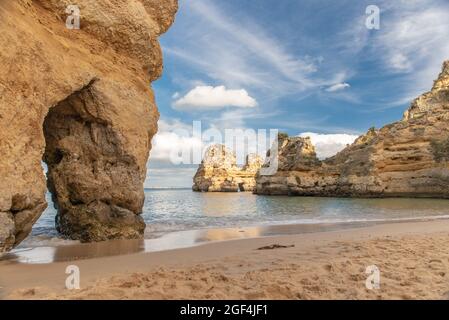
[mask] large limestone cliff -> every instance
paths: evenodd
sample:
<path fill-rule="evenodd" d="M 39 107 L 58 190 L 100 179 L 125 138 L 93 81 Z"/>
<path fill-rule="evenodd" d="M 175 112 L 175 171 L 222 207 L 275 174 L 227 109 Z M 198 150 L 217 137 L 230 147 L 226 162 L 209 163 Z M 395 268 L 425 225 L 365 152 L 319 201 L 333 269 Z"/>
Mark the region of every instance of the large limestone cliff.
<path fill-rule="evenodd" d="M 449 198 L 449 61 L 444 63 L 443 70 L 434 84 L 432 90 L 416 99 L 405 113 L 402 120 L 386 126 L 379 130 L 371 129 L 349 146 L 335 156 L 323 161 L 317 159 L 309 139 L 295 138 L 287 138 L 279 142 L 279 169 L 274 176 L 257 176 L 256 194 L 267 194 L 330 196 L 392 197 L 397 196 L 432 197 Z"/>
<path fill-rule="evenodd" d="M 202 162 L 198 169 L 194 179 L 194 184 L 192 189 L 195 191 L 210 192 L 237 192 L 241 191 L 248 192 L 253 192 L 255 188 L 255 176 L 263 163 L 260 157 L 252 154 L 247 156 L 245 165 L 242 167 L 237 166 L 237 162 L 235 154 L 223 145 L 212 145 L 206 152 Z"/>
<path fill-rule="evenodd" d="M 0 164 L 0 252 L 11 249 L 26 237 L 46 206 L 44 195 L 47 189 L 41 161 L 48 164 L 48 185 L 58 210 L 56 225 L 59 231 L 70 238 L 85 241 L 97 241 L 114 238 L 137 238 L 142 236 L 145 225 L 140 215 L 144 199 L 143 184 L 146 174 L 146 165 L 153 135 L 157 132 L 158 113 L 150 83 L 162 74 L 162 56 L 158 38 L 172 24 L 177 8 L 177 0 L 77 0 L 81 15 L 81 30 L 66 29 L 66 7 L 73 2 L 66 0 L 1 0 L 0 6 Z"/>

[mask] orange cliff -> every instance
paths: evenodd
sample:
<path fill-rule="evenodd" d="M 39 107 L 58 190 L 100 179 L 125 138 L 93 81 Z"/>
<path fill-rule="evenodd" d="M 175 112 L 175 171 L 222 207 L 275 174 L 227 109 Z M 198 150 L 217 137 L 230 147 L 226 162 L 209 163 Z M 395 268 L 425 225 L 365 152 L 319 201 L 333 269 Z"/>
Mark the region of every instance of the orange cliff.
<path fill-rule="evenodd" d="M 297 138 L 284 138 L 279 143 L 279 167 L 277 172 L 270 176 L 257 175 L 255 193 L 263 195 L 333 196 L 358 197 L 424 197 L 449 198 L 449 60 L 443 64 L 443 70 L 434 84 L 432 90 L 417 98 L 405 113 L 403 119 L 377 130 L 371 129 L 364 135 L 360 136 L 355 142 L 336 155 L 323 161 L 317 159 L 314 148 L 309 139 Z"/>
<path fill-rule="evenodd" d="M 139 238 L 143 236 L 145 225 L 141 216 L 144 198 L 143 185 L 152 138 L 156 132 L 159 115 L 150 83 L 161 76 L 162 68 L 162 52 L 157 38 L 172 25 L 178 6 L 177 0 L 116 0 L 113 7 L 109 0 L 76 0 L 81 13 L 80 30 L 66 27 L 67 7 L 73 3 L 68 0 L 1 0 L 0 5 L 0 126 L 0 252 L 9 250 L 21 242 L 30 232 L 32 227 L 46 207 L 45 195 L 47 187 L 41 164 L 42 159 L 48 164 L 48 187 L 57 206 L 56 228 L 65 236 L 83 241 L 97 241 L 116 238 Z"/>

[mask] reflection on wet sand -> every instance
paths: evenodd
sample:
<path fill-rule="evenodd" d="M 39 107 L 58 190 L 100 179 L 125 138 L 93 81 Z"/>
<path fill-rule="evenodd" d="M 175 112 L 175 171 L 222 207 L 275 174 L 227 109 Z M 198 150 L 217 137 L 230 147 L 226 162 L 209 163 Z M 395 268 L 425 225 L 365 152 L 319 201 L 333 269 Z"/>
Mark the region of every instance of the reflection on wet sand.
<path fill-rule="evenodd" d="M 20 262 L 25 263 L 45 263 L 114 255 L 165 250 L 194 246 L 204 242 L 322 231 L 345 228 L 347 226 L 367 225 L 369 221 L 379 223 L 398 220 L 409 221 L 413 219 L 434 219 L 449 218 L 449 199 L 370 199 L 268 196 L 261 197 L 248 193 L 194 193 L 190 190 L 145 190 L 145 205 L 142 216 L 147 224 L 145 236 L 151 240 L 129 241 L 112 241 L 90 244 L 82 244 L 61 239 L 54 229 L 54 210 L 49 209 L 34 227 L 33 232 L 16 250 L 0 259 L 0 263 Z M 255 225 L 262 225 L 262 227 L 250 227 Z M 234 228 L 240 226 L 246 228 Z"/>
<path fill-rule="evenodd" d="M 205 231 L 202 238 L 199 240 L 204 242 L 215 241 L 219 241 L 236 239 L 260 237 L 262 228 L 259 227 L 255 228 L 233 229 L 214 229 Z"/>
<path fill-rule="evenodd" d="M 176 232 L 170 233 L 156 239 L 138 240 L 116 240 L 94 243 L 69 245 L 53 247 L 38 247 L 30 249 L 24 249 L 16 250 L 4 255 L 0 259 L 0 264 L 5 263 L 18 263 L 41 264 L 63 261 L 69 261 L 99 257 L 129 254 L 143 252 L 152 252 L 183 248 L 197 245 L 208 242 L 261 237 L 267 236 L 297 234 L 337 230 L 370 225 L 371 223 L 340 223 L 338 224 L 314 224 L 276 225 L 256 227 L 240 228 L 207 229 Z"/>
<path fill-rule="evenodd" d="M 109 241 L 85 244 L 64 245 L 53 247 L 34 247 L 36 248 L 14 250 L 11 252 L 4 255 L 0 258 L 0 263 L 5 262 L 12 262 L 38 264 L 50 263 L 60 261 L 70 261 L 105 256 L 110 256 L 134 253 L 140 252 L 144 250 L 144 240 L 111 240 Z"/>
<path fill-rule="evenodd" d="M 112 240 L 103 242 L 84 244 L 67 245 L 51 247 L 39 247 L 27 249 L 17 249 L 0 257 L 0 264 L 15 263 L 42 264 L 63 261 L 70 261 L 100 257 L 130 254 L 144 252 L 152 252 L 170 250 L 190 247 L 209 242 L 273 236 L 289 235 L 322 232 L 336 231 L 345 229 L 365 227 L 384 223 L 387 221 L 368 221 L 364 222 L 323 223 L 309 224 L 298 224 L 272 225 L 253 227 L 205 229 L 174 232 L 163 235 L 160 238 L 140 240 Z M 417 218 L 388 221 L 388 223 L 399 223 L 406 222 L 436 220 L 430 217 L 428 218 Z"/>

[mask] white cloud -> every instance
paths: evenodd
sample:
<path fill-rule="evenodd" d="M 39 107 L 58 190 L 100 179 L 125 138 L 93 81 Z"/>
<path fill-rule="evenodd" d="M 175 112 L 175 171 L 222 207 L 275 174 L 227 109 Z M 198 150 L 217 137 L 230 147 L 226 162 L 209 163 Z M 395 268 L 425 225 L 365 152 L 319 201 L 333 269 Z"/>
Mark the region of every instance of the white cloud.
<path fill-rule="evenodd" d="M 175 150 L 183 150 L 187 149 L 191 150 L 202 146 L 202 140 L 192 136 L 192 126 L 184 123 L 176 119 L 169 121 L 159 120 L 159 130 L 153 139 L 152 143 L 153 145 L 150 156 L 151 159 L 167 161 L 170 161 L 172 155 Z"/>
<path fill-rule="evenodd" d="M 408 71 L 412 69 L 412 65 L 410 61 L 404 54 L 400 53 L 395 53 L 390 57 L 388 62 L 390 66 L 391 66 L 396 70 L 404 71 Z"/>
<path fill-rule="evenodd" d="M 310 137 L 313 145 L 315 146 L 317 157 L 321 159 L 329 158 L 345 148 L 348 144 L 352 144 L 358 136 L 349 134 L 322 134 L 310 132 L 306 132 L 299 135 L 301 137 Z"/>
<path fill-rule="evenodd" d="M 283 113 L 278 110 L 264 112 L 259 109 L 255 110 L 251 108 L 240 108 L 238 109 L 226 110 L 222 112 L 218 115 L 215 114 L 201 117 L 203 120 L 208 122 L 211 127 L 218 128 L 219 130 L 243 128 L 248 129 L 247 120 L 253 122 L 261 119 L 264 120 L 270 119 Z"/>
<path fill-rule="evenodd" d="M 410 103 L 412 99 L 430 89 L 433 82 L 440 71 L 442 62 L 449 58 L 449 43 L 446 38 L 449 31 L 449 2 L 445 0 L 379 0 L 378 5 L 381 9 L 381 30 L 369 30 L 364 26 L 365 15 L 355 15 L 354 19 L 350 19 L 343 31 L 337 34 L 337 45 L 336 50 L 347 57 L 343 62 L 346 66 L 355 68 L 364 76 L 372 72 L 379 72 L 385 80 L 381 83 L 373 83 L 370 89 L 364 91 L 363 84 L 356 90 L 351 90 L 350 94 L 359 96 L 362 103 L 366 105 L 371 101 L 373 109 L 363 110 L 368 112 L 388 109 Z M 366 68 L 360 69 L 356 64 L 361 62 L 371 64 L 374 69 Z M 383 92 L 383 87 L 387 96 L 382 94 L 375 96 L 375 92 Z"/>
<path fill-rule="evenodd" d="M 325 90 L 328 92 L 335 92 L 343 90 L 350 87 L 351 86 L 347 83 L 337 83 L 332 85 Z"/>
<path fill-rule="evenodd" d="M 446 38 L 449 33 L 449 6 L 438 1 L 403 1 L 392 6 L 392 16 L 384 22 L 385 30 L 374 40 L 372 49 L 382 58 L 385 65 L 392 72 L 406 75 L 410 81 L 404 81 L 409 87 L 404 96 L 410 96 L 415 97 L 424 91 L 429 89 L 441 69 L 442 62 L 449 58 L 449 43 Z"/>
<path fill-rule="evenodd" d="M 226 107 L 253 108 L 257 106 L 257 101 L 249 95 L 247 91 L 243 89 L 235 90 L 228 89 L 224 86 L 219 86 L 215 87 L 209 86 L 197 86 L 175 102 L 173 105 L 177 110 L 187 110 L 192 109 L 205 110 L 210 109 L 214 110 Z"/>
<path fill-rule="evenodd" d="M 316 71 L 316 67 L 314 63 L 305 59 L 300 59 L 288 53 L 282 45 L 272 38 L 263 33 L 262 29 L 258 25 L 251 30 L 247 26 L 243 28 L 235 21 L 230 20 L 227 16 L 219 11 L 218 8 L 203 1 L 191 1 L 191 8 L 200 14 L 211 23 L 234 38 L 234 40 L 238 42 L 252 52 L 256 56 L 262 59 L 287 78 L 294 81 L 305 84 L 309 82 L 305 74 Z"/>
<path fill-rule="evenodd" d="M 299 96 L 310 90 L 317 90 L 321 88 L 343 80 L 335 77 L 338 70 L 328 66 L 318 72 L 319 67 L 323 62 L 322 55 L 310 55 L 310 48 L 304 48 L 298 52 L 297 43 L 284 39 L 270 26 L 259 24 L 260 20 L 241 12 L 231 11 L 228 6 L 215 1 L 193 0 L 180 3 L 182 14 L 174 27 L 183 29 L 182 36 L 175 40 L 163 42 L 163 49 L 164 53 L 175 57 L 179 63 L 187 63 L 190 68 L 201 75 L 230 87 L 239 88 L 251 88 L 252 93 L 256 91 L 264 96 L 264 100 L 282 97 L 289 93 Z"/>
<path fill-rule="evenodd" d="M 310 86 L 308 74 L 316 71 L 315 63 L 309 59 L 299 58 L 289 53 L 278 41 L 264 33 L 262 28 L 254 23 L 251 27 L 249 24 L 243 25 L 241 21 L 231 20 L 228 14 L 221 12 L 218 7 L 213 5 L 209 2 L 201 1 L 189 1 L 189 8 L 208 21 L 208 23 L 227 35 L 232 38 L 232 41 L 253 54 L 249 56 L 252 59 L 262 59 L 265 63 L 265 69 L 268 65 L 285 78 L 305 86 Z M 230 50 L 225 50 L 226 54 L 230 53 Z M 244 20 L 249 22 L 249 18 Z"/>
<path fill-rule="evenodd" d="M 161 168 L 154 168 L 156 161 L 150 161 L 147 172 L 147 177 L 144 185 L 146 189 L 147 188 L 190 188 L 193 182 L 192 179 L 196 172 L 198 166 L 187 168 L 181 168 L 178 166 L 173 166 Z"/>
<path fill-rule="evenodd" d="M 151 151 L 151 159 L 170 161 L 172 154 L 174 150 L 182 150 L 187 148 L 190 150 L 195 146 L 202 145 L 201 141 L 192 137 L 183 136 L 175 132 L 159 132 L 153 139 L 153 147 Z"/>
<path fill-rule="evenodd" d="M 160 119 L 158 123 L 158 132 L 169 132 L 182 130 L 187 131 L 191 131 L 192 129 L 192 125 L 190 124 L 185 123 L 180 120 L 175 118 L 172 118 L 168 120 Z"/>
<path fill-rule="evenodd" d="M 202 143 L 201 139 L 192 136 L 192 125 L 183 122 L 178 119 L 171 119 L 167 120 L 161 119 L 158 123 L 159 129 L 152 142 L 152 148 L 148 165 L 147 177 L 145 183 L 145 188 L 155 188 L 190 187 L 192 184 L 192 179 L 197 169 L 197 165 L 191 165 L 185 166 L 181 164 L 175 164 L 171 162 L 172 157 L 174 152 L 182 150 L 194 150 L 197 148 L 202 148 Z"/>

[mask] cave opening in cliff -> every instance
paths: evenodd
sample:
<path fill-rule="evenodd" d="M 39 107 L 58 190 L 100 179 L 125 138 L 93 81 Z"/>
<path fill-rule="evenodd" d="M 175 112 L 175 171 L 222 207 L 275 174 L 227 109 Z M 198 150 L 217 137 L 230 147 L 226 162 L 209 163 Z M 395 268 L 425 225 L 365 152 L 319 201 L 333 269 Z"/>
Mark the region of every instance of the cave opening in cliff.
<path fill-rule="evenodd" d="M 88 187 L 92 183 L 89 179 L 89 174 L 93 175 L 98 148 L 97 142 L 101 140 L 99 131 L 104 131 L 105 122 L 94 116 L 91 108 L 95 107 L 95 99 L 91 91 L 91 87 L 95 79 L 87 85 L 67 97 L 50 108 L 43 122 L 43 131 L 45 139 L 45 151 L 43 157 L 43 161 L 46 168 L 46 173 L 48 194 L 46 198 L 49 205 L 42 219 L 55 219 L 57 232 L 65 233 L 61 228 L 61 216 L 69 212 L 71 208 L 88 203 L 87 196 L 93 198 L 97 196 L 96 192 Z"/>
<path fill-rule="evenodd" d="M 96 88 L 93 81 L 86 86 L 75 92 L 49 109 L 48 113 L 44 120 L 43 129 L 46 144 L 43 160 L 47 166 L 47 188 L 50 193 L 56 212 L 50 208 L 46 215 L 53 214 L 58 232 L 72 239 L 85 242 L 100 241 L 115 238 L 139 238 L 146 226 L 139 214 L 144 200 L 143 190 L 137 189 L 140 184 L 140 172 L 135 159 L 125 152 L 118 133 L 105 114 L 107 106 L 103 99 L 105 94 Z"/>
<path fill-rule="evenodd" d="M 58 220 L 59 216 L 59 212 L 64 206 L 60 207 L 60 202 L 68 201 L 74 204 L 73 198 L 64 186 L 74 182 L 67 170 L 76 170 L 76 167 L 68 168 L 65 163 L 72 163 L 75 161 L 82 161 L 83 128 L 86 124 L 79 111 L 82 107 L 85 111 L 85 101 L 83 101 L 83 95 L 89 87 L 89 85 L 73 93 L 66 98 L 50 108 L 44 120 L 43 129 L 45 140 L 45 151 L 43 155 L 43 164 L 45 168 L 47 183 L 47 196 L 48 208 L 44 213 L 41 219 L 46 220 L 54 219 L 56 223 L 56 229 L 60 232 Z"/>

